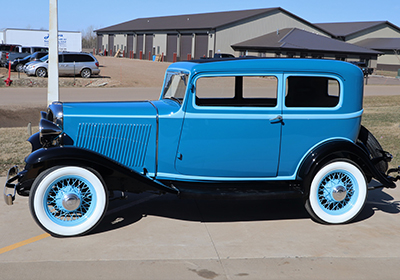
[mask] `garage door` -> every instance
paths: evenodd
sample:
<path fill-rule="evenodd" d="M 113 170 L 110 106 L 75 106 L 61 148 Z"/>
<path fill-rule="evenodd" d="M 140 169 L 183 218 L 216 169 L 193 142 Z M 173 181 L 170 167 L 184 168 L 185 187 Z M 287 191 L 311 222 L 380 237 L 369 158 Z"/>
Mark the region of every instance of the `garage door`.
<path fill-rule="evenodd" d="M 150 56 L 152 56 L 153 52 L 153 34 L 146 34 L 145 45 L 145 53 L 144 51 L 143 58 L 145 59 L 149 59 L 149 52 L 151 53 Z"/>
<path fill-rule="evenodd" d="M 173 54 L 177 52 L 177 34 L 167 34 L 167 54 L 166 61 L 171 62 L 173 62 Z"/>
<path fill-rule="evenodd" d="M 195 59 L 199 59 L 201 57 L 207 57 L 208 53 L 208 35 L 206 34 L 196 34 L 195 41 Z"/>
<path fill-rule="evenodd" d="M 135 58 L 140 58 L 140 55 L 139 57 L 141 50 L 143 53 L 143 34 L 139 34 L 141 35 L 137 35 L 137 46 L 136 48 L 137 52 Z"/>
<path fill-rule="evenodd" d="M 188 53 L 189 54 L 191 54 L 192 50 L 192 34 L 182 34 L 181 39 L 181 50 L 180 55 L 181 53 L 180 60 L 187 60 Z"/>

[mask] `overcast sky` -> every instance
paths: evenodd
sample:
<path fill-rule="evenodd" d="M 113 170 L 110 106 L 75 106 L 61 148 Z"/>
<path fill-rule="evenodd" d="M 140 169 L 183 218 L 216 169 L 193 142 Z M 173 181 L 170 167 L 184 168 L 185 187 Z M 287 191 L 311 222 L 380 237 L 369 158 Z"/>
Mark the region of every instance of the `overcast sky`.
<path fill-rule="evenodd" d="M 91 1 L 79 0 L 58 0 L 59 20 L 59 30 L 68 31 L 83 31 L 92 26 L 96 29 L 105 27 L 138 18 L 200 13 L 280 7 L 312 23 L 366 21 L 388 21 L 400 27 L 400 0 L 338 0 L 334 1 L 318 0 L 262 0 L 232 0 L 172 1 L 164 1 L 158 0 L 146 1 L 124 0 L 117 1 L 103 0 Z M 34 1 L 30 0 L 17 0 L 9 11 L 2 9 L 0 20 L 0 29 L 7 28 L 15 28 L 48 29 L 49 7 L 49 0 Z M 1 7 L 7 7 L 8 0 L 0 0 Z"/>

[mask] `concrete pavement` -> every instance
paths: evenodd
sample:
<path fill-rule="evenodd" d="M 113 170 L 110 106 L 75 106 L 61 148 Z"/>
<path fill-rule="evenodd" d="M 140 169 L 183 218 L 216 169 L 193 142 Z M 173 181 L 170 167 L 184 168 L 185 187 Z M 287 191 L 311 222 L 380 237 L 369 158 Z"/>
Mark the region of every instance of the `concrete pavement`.
<path fill-rule="evenodd" d="M 399 205 L 400 189 L 389 190 L 375 190 L 370 192 L 366 206 L 357 220 L 347 225 L 329 226 L 317 224 L 310 219 L 301 202 L 296 200 L 250 201 L 215 201 L 181 200 L 172 195 L 158 196 L 150 194 L 130 195 L 128 199 L 112 201 L 105 218 L 95 231 L 86 236 L 74 238 L 57 238 L 42 236 L 43 232 L 30 217 L 27 198 L 17 196 L 14 206 L 10 206 L 0 203 L 0 279 L 192 279 L 398 279 L 400 258 L 400 209 Z M 28 239 L 42 235 L 41 240 L 33 242 Z M 4 185 L 5 178 L 0 178 L 0 186 Z M 8 251 L 1 253 L 5 247 Z"/>

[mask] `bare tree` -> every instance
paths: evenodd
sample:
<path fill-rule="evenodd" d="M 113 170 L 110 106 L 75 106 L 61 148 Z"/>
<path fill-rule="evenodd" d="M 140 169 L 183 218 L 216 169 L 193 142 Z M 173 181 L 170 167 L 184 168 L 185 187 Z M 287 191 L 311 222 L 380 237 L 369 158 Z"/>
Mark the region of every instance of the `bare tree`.
<path fill-rule="evenodd" d="M 96 39 L 97 37 L 95 32 L 94 31 L 95 29 L 93 25 L 90 26 L 85 29 L 87 30 L 83 30 L 82 33 L 82 48 L 95 48 L 96 46 Z"/>

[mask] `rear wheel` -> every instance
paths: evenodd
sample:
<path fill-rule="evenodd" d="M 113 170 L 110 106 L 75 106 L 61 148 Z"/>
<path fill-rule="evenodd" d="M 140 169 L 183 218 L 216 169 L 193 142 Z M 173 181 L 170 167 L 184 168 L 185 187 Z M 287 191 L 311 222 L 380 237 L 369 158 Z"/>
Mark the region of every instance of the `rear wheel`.
<path fill-rule="evenodd" d="M 367 197 L 367 183 L 363 171 L 352 161 L 345 159 L 338 159 L 328 163 L 318 170 L 310 181 L 311 181 L 308 197 L 305 204 L 307 210 L 313 219 L 321 223 L 338 224 L 349 222 L 357 216 L 363 208 Z"/>
<path fill-rule="evenodd" d="M 18 72 L 23 72 L 23 67 L 25 66 L 21 63 L 20 63 L 16 65 L 15 70 Z"/>
<path fill-rule="evenodd" d="M 31 213 L 38 225 L 51 234 L 57 236 L 74 236 L 86 233 L 95 227 L 102 219 L 106 211 L 108 201 L 105 186 L 100 176 L 97 172 L 80 167 L 72 166 L 57 166 L 49 169 L 43 172 L 37 177 L 32 186 L 29 199 L 29 204 Z"/>
<path fill-rule="evenodd" d="M 81 77 L 85 78 L 89 78 L 91 77 L 91 73 L 90 69 L 85 68 L 85 70 L 84 68 L 81 72 Z"/>

